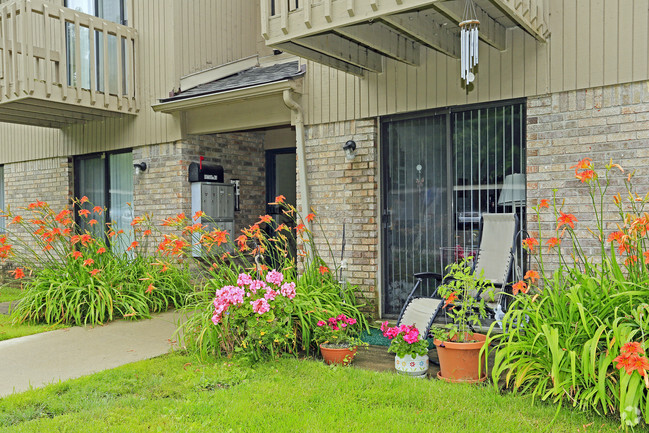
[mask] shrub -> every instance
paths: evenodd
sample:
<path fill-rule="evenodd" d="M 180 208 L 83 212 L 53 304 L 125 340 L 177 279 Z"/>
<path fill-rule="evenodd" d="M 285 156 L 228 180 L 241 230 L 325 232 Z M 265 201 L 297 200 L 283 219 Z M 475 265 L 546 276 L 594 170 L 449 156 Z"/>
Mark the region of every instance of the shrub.
<path fill-rule="evenodd" d="M 150 317 L 151 313 L 182 306 L 192 289 L 187 269 L 162 257 L 140 255 L 140 246 L 152 232 L 152 227 L 133 230 L 135 237 L 129 245 L 127 235 L 123 230 L 113 229 L 110 223 L 97 231 L 98 220 L 104 209 L 96 206 L 90 211 L 85 197 L 75 201 L 75 205 L 81 208 L 78 212 L 85 226 L 93 227 L 93 233 L 82 229 L 75 221 L 71 210 L 65 209 L 57 213 L 45 202 L 37 201 L 26 207 L 26 217 L 7 210 L 5 216 L 9 219 L 7 235 L 0 237 L 0 256 L 20 265 L 11 272 L 17 280 L 25 278 L 25 292 L 21 301 L 13 310 L 14 319 L 22 321 L 72 324 L 99 324 L 118 318 L 136 319 Z M 144 219 L 136 217 L 133 226 Z M 119 245 L 128 245 L 125 251 Z"/>
<path fill-rule="evenodd" d="M 625 426 L 635 426 L 649 416 L 649 400 L 646 358 L 637 355 L 633 367 L 623 358 L 630 343 L 643 351 L 647 346 L 645 332 L 649 327 L 649 269 L 648 216 L 644 211 L 649 198 L 637 195 L 632 184 L 632 174 L 626 177 L 625 183 L 629 199 L 625 204 L 619 193 L 612 198 L 620 217 L 619 230 L 606 236 L 603 209 L 612 174 L 623 169 L 612 163 L 607 166 L 601 177 L 588 158 L 577 163 L 575 174 L 587 187 L 596 226 L 589 231 L 598 247 L 596 257 L 588 255 L 575 231 L 576 216 L 563 212 L 563 203 L 554 196 L 553 201 L 543 200 L 533 210 L 540 222 L 541 212 L 547 212 L 552 207 L 557 224 L 551 236 L 545 240 L 539 224 L 539 238 L 529 238 L 523 244 L 535 256 L 540 274 L 533 270 L 528 271 L 524 279 L 514 285 L 515 298 L 503 320 L 504 333 L 500 336 L 490 332 L 489 342 L 498 344 L 492 375 L 495 384 L 503 376 L 507 386 L 517 391 L 529 393 L 538 398 L 603 413 L 617 412 Z M 558 268 L 551 274 L 545 271 L 544 255 L 541 247 L 554 250 L 559 261 Z"/>
<path fill-rule="evenodd" d="M 194 295 L 186 309 L 189 317 L 180 330 L 185 345 L 204 356 L 240 353 L 255 359 L 277 356 L 282 353 L 295 354 L 302 350 L 309 352 L 315 345 L 313 333 L 319 321 L 342 314 L 357 321 L 361 328 L 368 329 L 367 321 L 357 305 L 355 287 L 344 287 L 335 278 L 337 267 L 332 256 L 333 272 L 318 253 L 311 232 L 303 222 L 315 220 L 315 214 L 309 214 L 303 221 L 292 206 L 284 204 L 281 196 L 276 199 L 290 223 L 277 223 L 268 215 L 260 217 L 260 221 L 245 229 L 232 241 L 227 233 L 217 230 L 209 231 L 198 226 L 193 234 L 198 236 L 209 266 L 203 291 Z M 290 250 L 293 244 L 297 250 Z"/>

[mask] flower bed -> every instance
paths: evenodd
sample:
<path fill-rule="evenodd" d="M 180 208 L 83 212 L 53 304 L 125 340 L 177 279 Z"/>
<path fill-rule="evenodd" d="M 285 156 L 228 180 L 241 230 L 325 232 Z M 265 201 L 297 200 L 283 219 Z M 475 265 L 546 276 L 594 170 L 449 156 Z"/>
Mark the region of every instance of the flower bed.
<path fill-rule="evenodd" d="M 490 336 L 489 343 L 498 344 L 493 371 L 494 384 L 503 376 L 507 386 L 518 392 L 528 393 L 538 398 L 603 413 L 617 413 L 625 427 L 634 426 L 649 418 L 649 364 L 643 354 L 647 346 L 646 333 L 649 328 L 649 216 L 645 211 L 649 196 L 641 196 L 635 191 L 632 181 L 633 174 L 625 174 L 619 165 L 611 163 L 599 173 L 587 157 L 575 166 L 575 177 L 581 181 L 588 194 L 595 227 L 588 229 L 596 246 L 595 255 L 589 254 L 575 230 L 580 223 L 575 215 L 564 211 L 564 201 L 557 198 L 541 200 L 533 209 L 539 222 L 547 212 L 553 212 L 556 223 L 553 232 L 546 236 L 539 225 L 538 236 L 526 240 L 523 245 L 536 257 L 537 269 L 528 271 L 523 279 L 514 285 L 514 299 L 503 320 L 504 334 Z M 613 176 L 623 176 L 627 194 L 627 201 L 618 193 L 611 198 L 620 218 L 615 231 L 608 230 L 604 217 L 604 208 Z M 554 252 L 558 265 L 553 272 L 546 270 L 546 256 L 548 251 Z"/>

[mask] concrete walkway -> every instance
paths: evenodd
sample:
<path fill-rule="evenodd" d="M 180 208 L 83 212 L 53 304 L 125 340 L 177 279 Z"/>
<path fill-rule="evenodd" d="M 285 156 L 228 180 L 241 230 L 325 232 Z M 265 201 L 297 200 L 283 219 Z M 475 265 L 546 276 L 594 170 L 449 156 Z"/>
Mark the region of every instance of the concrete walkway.
<path fill-rule="evenodd" d="M 180 314 L 172 311 L 156 315 L 153 319 L 134 322 L 128 321 L 116 321 L 103 326 L 89 327 L 77 327 L 43 333 L 0 342 L 0 397 L 57 382 L 90 374 L 140 360 L 152 358 L 169 352 L 174 344 L 171 340 L 176 329 Z"/>

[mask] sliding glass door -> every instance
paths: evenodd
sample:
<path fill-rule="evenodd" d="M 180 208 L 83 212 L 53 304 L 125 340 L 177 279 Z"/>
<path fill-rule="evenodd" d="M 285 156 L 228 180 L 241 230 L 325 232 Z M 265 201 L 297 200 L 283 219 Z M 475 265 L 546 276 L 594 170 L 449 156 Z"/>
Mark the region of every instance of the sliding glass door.
<path fill-rule="evenodd" d="M 124 235 L 120 236 L 119 241 L 111 246 L 114 252 L 125 252 L 128 247 L 133 240 L 132 228 L 130 224 L 133 219 L 133 213 L 131 204 L 133 200 L 133 161 L 131 152 L 121 152 L 108 154 L 94 155 L 79 157 L 75 162 L 75 195 L 79 198 L 86 196 L 89 201 L 81 206 L 92 213 L 92 218 L 81 217 L 77 215 L 77 222 L 82 231 L 88 231 L 98 238 L 105 238 L 105 223 L 110 222 L 112 227 L 115 231 L 124 230 Z M 106 210 L 100 215 L 92 210 L 96 205 Z M 99 223 L 91 225 L 87 223 L 91 219 L 96 219 Z"/>
<path fill-rule="evenodd" d="M 454 109 L 384 119 L 382 123 L 382 178 L 383 186 L 382 209 L 383 245 L 382 257 L 383 269 L 383 313 L 388 316 L 398 315 L 415 281 L 413 273 L 425 271 L 442 273 L 450 261 L 473 254 L 478 249 L 480 221 L 482 213 L 516 212 L 521 221 L 525 222 L 525 145 L 524 134 L 525 114 L 523 101 Z M 435 288 L 432 282 L 422 286 L 419 296 L 429 296 Z"/>

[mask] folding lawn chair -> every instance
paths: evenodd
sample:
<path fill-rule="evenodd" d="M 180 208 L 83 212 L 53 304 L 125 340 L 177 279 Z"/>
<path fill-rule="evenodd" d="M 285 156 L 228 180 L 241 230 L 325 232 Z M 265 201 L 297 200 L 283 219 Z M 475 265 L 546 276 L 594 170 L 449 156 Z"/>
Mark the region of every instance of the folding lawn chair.
<path fill-rule="evenodd" d="M 473 262 L 473 272 L 483 272 L 484 279 L 493 283 L 497 293 L 495 299 L 491 299 L 487 293 L 475 293 L 477 299 L 480 295 L 486 301 L 489 313 L 493 315 L 495 309 L 500 302 L 505 309 L 502 294 L 511 280 L 508 279 L 512 273 L 516 273 L 514 263 L 516 248 L 516 240 L 519 230 L 519 223 L 517 215 L 513 213 L 501 213 L 499 214 L 483 214 L 481 220 L 481 227 L 478 253 Z M 443 284 L 443 274 L 428 272 L 414 273 L 417 280 L 401 311 L 397 324 L 413 325 L 418 328 L 421 334 L 427 336 L 434 320 L 441 311 L 445 301 L 437 296 L 437 288 L 430 297 L 422 297 L 418 298 L 414 296 L 424 280 L 434 278 Z"/>

